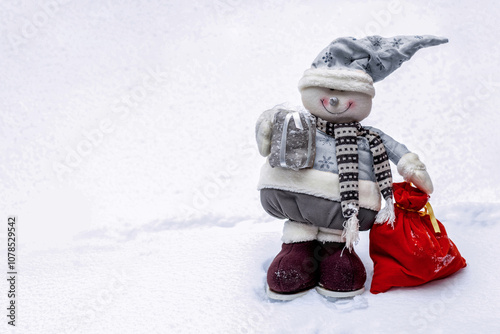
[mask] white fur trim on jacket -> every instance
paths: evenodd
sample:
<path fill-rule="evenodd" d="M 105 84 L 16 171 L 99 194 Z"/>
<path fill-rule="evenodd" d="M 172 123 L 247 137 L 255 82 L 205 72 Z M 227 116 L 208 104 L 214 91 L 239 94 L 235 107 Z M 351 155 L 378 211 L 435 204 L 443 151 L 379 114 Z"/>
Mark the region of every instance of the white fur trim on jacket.
<path fill-rule="evenodd" d="M 417 188 L 423 191 L 428 194 L 431 194 L 433 191 L 433 185 L 429 175 L 426 170 L 426 166 L 420 161 L 418 156 L 414 153 L 407 153 L 401 157 L 397 165 L 397 169 L 399 174 L 408 182 L 412 182 Z"/>
<path fill-rule="evenodd" d="M 375 95 L 375 91 L 373 85 L 373 80 L 370 75 L 360 70 L 335 69 L 317 68 L 312 68 L 305 71 L 303 76 L 300 80 L 298 85 L 299 91 L 308 87 L 323 87 L 341 90 L 361 92 L 369 95 L 373 98 Z"/>
<path fill-rule="evenodd" d="M 339 178 L 338 174 L 311 169 L 302 169 L 297 171 L 279 167 L 271 167 L 267 161 L 262 167 L 258 187 L 258 191 L 265 188 L 278 189 L 306 194 L 318 197 L 340 202 L 340 195 Z M 374 182 L 366 180 L 359 180 L 359 201 L 360 207 L 377 211 L 381 209 L 381 197 L 378 185 Z"/>
<path fill-rule="evenodd" d="M 283 243 L 292 243 L 310 241 L 315 240 L 317 236 L 318 232 L 318 227 L 313 225 L 309 225 L 288 220 L 284 224 L 283 230 L 283 234 L 281 239 Z"/>

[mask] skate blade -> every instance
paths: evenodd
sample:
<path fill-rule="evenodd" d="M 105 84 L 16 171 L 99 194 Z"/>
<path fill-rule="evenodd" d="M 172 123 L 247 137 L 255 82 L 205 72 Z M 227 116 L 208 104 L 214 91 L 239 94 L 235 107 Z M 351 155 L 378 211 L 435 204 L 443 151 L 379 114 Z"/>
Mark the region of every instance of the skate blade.
<path fill-rule="evenodd" d="M 310 290 L 306 290 L 298 293 L 292 294 L 282 294 L 272 291 L 266 283 L 266 293 L 268 297 L 269 298 L 273 300 L 282 301 L 290 301 L 303 296 L 307 294 Z"/>
<path fill-rule="evenodd" d="M 365 288 L 364 287 L 358 290 L 342 292 L 340 291 L 335 291 L 329 290 L 319 286 L 315 288 L 318 293 L 326 297 L 337 298 L 347 298 L 362 294 L 365 290 Z"/>

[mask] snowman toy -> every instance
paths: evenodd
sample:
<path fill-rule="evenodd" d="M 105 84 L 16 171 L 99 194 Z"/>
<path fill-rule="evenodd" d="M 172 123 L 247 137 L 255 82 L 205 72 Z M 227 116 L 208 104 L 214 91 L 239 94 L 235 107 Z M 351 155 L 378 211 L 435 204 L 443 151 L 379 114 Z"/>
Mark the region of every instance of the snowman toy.
<path fill-rule="evenodd" d="M 256 138 L 260 154 L 268 159 L 261 169 L 258 187 L 263 208 L 270 216 L 285 220 L 282 238 L 282 248 L 270 265 L 267 272 L 267 296 L 276 300 L 291 300 L 305 294 L 314 287 L 321 295 L 334 298 L 350 297 L 363 293 L 366 276 L 364 265 L 352 247 L 358 240 L 359 231 L 369 230 L 374 223 L 394 223 L 394 206 L 392 198 L 392 178 L 389 160 L 396 165 L 399 174 L 427 194 L 433 193 L 433 186 L 424 164 L 405 146 L 378 129 L 360 124 L 370 113 L 375 92 L 373 83 L 383 79 L 412 57 L 419 49 L 446 43 L 448 39 L 432 36 L 399 36 L 388 38 L 371 36 L 358 39 L 350 37 L 339 38 L 330 43 L 315 59 L 310 69 L 306 70 L 298 85 L 305 111 L 291 111 L 276 107 L 263 113 L 256 123 Z M 382 197 L 386 203 L 382 209 Z"/>

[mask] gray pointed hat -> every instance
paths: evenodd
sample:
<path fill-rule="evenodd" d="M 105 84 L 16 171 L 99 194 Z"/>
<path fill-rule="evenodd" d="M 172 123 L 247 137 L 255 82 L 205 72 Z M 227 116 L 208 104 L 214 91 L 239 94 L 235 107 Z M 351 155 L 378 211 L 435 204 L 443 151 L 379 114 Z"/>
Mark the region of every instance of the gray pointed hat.
<path fill-rule="evenodd" d="M 313 86 L 325 87 L 335 89 L 363 92 L 373 97 L 375 93 L 373 83 L 383 79 L 400 67 L 402 63 L 410 59 L 419 49 L 442 44 L 448 42 L 447 38 L 426 35 L 424 36 L 397 36 L 389 38 L 384 38 L 380 36 L 370 36 L 359 39 L 348 37 L 339 38 L 330 43 L 315 59 L 311 68 L 305 71 L 303 76 L 299 82 L 299 90 Z"/>

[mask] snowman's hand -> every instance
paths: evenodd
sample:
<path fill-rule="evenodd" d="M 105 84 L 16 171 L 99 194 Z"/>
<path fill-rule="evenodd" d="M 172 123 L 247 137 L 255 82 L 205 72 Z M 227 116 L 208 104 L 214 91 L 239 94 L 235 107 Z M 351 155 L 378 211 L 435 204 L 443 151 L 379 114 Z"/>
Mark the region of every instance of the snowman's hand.
<path fill-rule="evenodd" d="M 429 175 L 424 164 L 420 161 L 417 155 L 413 153 L 406 153 L 400 160 L 397 165 L 397 169 L 399 173 L 405 180 L 405 181 L 413 183 L 416 187 L 427 194 L 431 194 L 433 191 L 433 185 Z"/>
<path fill-rule="evenodd" d="M 257 121 L 255 131 L 256 135 L 256 139 L 259 151 L 260 154 L 265 157 L 270 154 L 271 146 L 271 138 L 273 121 L 275 113 L 279 111 L 276 109 L 271 109 L 262 113 Z"/>
<path fill-rule="evenodd" d="M 431 194 L 433 191 L 433 185 L 429 175 L 427 171 L 422 171 L 418 170 L 414 174 L 409 180 L 411 182 L 419 189 L 428 194 Z"/>

